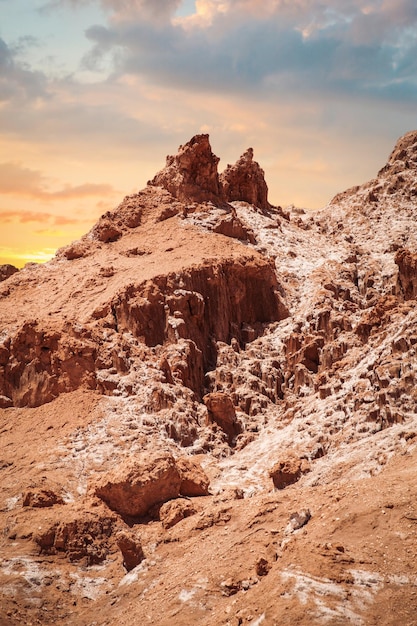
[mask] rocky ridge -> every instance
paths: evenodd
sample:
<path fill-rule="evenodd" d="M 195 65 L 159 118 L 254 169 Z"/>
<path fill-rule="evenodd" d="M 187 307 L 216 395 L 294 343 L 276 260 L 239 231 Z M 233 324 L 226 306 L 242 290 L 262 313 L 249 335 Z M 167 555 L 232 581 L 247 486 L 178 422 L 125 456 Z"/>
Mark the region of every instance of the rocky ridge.
<path fill-rule="evenodd" d="M 416 446 L 416 257 L 417 131 L 402 137 L 376 179 L 336 196 L 323 210 L 313 213 L 290 207 L 286 210 L 269 204 L 264 174 L 250 149 L 221 175 L 207 135 L 198 135 L 178 150 L 144 190 L 125 198 L 116 210 L 105 214 L 85 237 L 62 249 L 44 266 L 30 266 L 4 280 L 0 289 L 0 411 L 2 440 L 2 549 L 5 556 L 0 572 L 5 620 L 90 624 L 99 606 L 105 618 L 96 623 L 221 624 L 391 624 L 395 614 L 411 625 L 416 607 L 414 588 L 417 575 L 411 553 Z M 193 570 L 183 555 L 193 554 Z M 65 600 L 67 590 L 77 604 Z"/>

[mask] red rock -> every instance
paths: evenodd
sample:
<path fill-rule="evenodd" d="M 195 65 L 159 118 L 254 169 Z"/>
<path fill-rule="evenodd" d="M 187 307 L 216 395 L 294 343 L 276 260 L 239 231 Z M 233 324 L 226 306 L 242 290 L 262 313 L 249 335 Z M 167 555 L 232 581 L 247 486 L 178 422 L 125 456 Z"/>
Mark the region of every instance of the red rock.
<path fill-rule="evenodd" d="M 219 202 L 221 195 L 221 189 L 217 169 L 219 158 L 213 154 L 207 133 L 195 136 L 184 145 L 179 147 L 177 156 L 167 156 L 165 168 L 156 175 L 150 183 L 153 186 L 159 186 L 164 188 L 176 198 L 180 200 L 201 202 L 208 201 Z"/>
<path fill-rule="evenodd" d="M 116 521 L 114 517 L 103 517 L 87 512 L 83 515 L 70 515 L 70 519 L 53 524 L 50 528 L 36 535 L 34 539 L 39 546 L 42 553 L 54 555 L 54 554 L 65 553 L 69 560 L 74 561 L 84 560 L 87 565 L 92 565 L 100 563 L 106 559 L 111 549 L 111 537 Z"/>
<path fill-rule="evenodd" d="M 238 239 L 242 241 L 247 241 L 250 243 L 255 244 L 256 242 L 253 232 L 244 225 L 234 213 L 220 220 L 220 222 L 214 227 L 213 232 L 225 235 L 225 236 Z"/>
<path fill-rule="evenodd" d="M 264 176 L 264 172 L 261 168 L 258 163 L 253 160 L 253 149 L 249 148 L 238 160 L 234 165 L 228 165 L 226 169 L 220 176 L 220 181 L 223 188 L 224 195 L 228 202 L 237 201 L 243 201 L 253 205 L 265 211 L 271 207 L 268 201 L 268 188 Z"/>
<path fill-rule="evenodd" d="M 10 264 L 2 264 L 4 265 L 0 265 L 0 282 L 6 280 L 11 276 L 19 271 L 16 267 Z"/>
<path fill-rule="evenodd" d="M 94 237 L 99 241 L 105 243 L 114 242 L 122 236 L 122 232 L 120 228 L 118 228 L 110 216 L 106 215 L 101 218 L 94 228 L 92 232 Z"/>
<path fill-rule="evenodd" d="M 117 534 L 116 541 L 117 545 L 123 556 L 123 565 L 128 572 L 130 571 L 140 564 L 145 557 L 141 544 L 137 537 L 125 531 L 122 531 Z"/>
<path fill-rule="evenodd" d="M 167 502 L 162 505 L 159 512 L 159 517 L 165 530 L 171 528 L 182 520 L 195 514 L 197 511 L 194 505 L 187 499 L 178 499 Z"/>
<path fill-rule="evenodd" d="M 378 329 L 390 319 L 390 312 L 398 306 L 398 299 L 394 296 L 381 296 L 378 300 L 374 307 L 364 313 L 359 322 L 355 330 L 356 333 L 365 343 L 374 329 Z"/>
<path fill-rule="evenodd" d="M 23 507 L 37 507 L 41 508 L 46 507 L 51 507 L 57 504 L 64 504 L 64 501 L 61 496 L 58 495 L 53 491 L 49 489 L 35 489 L 29 491 L 24 494 L 23 499 Z"/>
<path fill-rule="evenodd" d="M 241 430 L 239 423 L 237 422 L 235 408 L 231 399 L 227 394 L 220 392 L 214 392 L 204 396 L 203 400 L 208 410 L 208 415 L 209 423 L 215 423 L 224 431 L 228 438 L 230 445 Z"/>
<path fill-rule="evenodd" d="M 299 512 L 291 513 L 288 528 L 289 532 L 292 532 L 301 528 L 309 522 L 311 518 L 311 513 L 309 509 L 303 509 Z"/>
<path fill-rule="evenodd" d="M 255 568 L 257 576 L 263 577 L 267 575 L 269 572 L 271 568 L 271 566 L 268 561 L 263 557 L 261 557 L 257 560 Z"/>
<path fill-rule="evenodd" d="M 33 322 L 27 322 L 14 334 L 7 351 L 2 353 L 7 360 L 4 365 L 3 376 L 0 380 L 0 394 L 10 398 L 15 406 L 30 406 L 34 407 L 50 401 L 61 393 L 74 390 L 81 387 L 88 388 L 95 388 L 97 384 L 95 373 L 96 347 L 92 342 L 85 339 L 80 340 L 53 330 L 44 330 Z"/>
<path fill-rule="evenodd" d="M 176 464 L 180 474 L 181 479 L 180 494 L 184 496 L 205 496 L 209 494 L 209 486 L 210 482 L 208 477 L 197 460 L 190 457 L 181 457 L 177 459 Z"/>
<path fill-rule="evenodd" d="M 397 250 L 395 257 L 395 262 L 398 267 L 398 282 L 401 292 L 404 296 L 405 300 L 414 299 L 417 297 L 417 254 L 405 249 Z"/>
<path fill-rule="evenodd" d="M 143 454 L 135 459 L 127 460 L 101 479 L 94 489 L 94 493 L 107 504 L 110 508 L 123 516 L 138 517 L 144 516 L 153 505 L 178 497 L 180 492 L 181 478 L 173 456 L 164 452 L 150 454 Z"/>
<path fill-rule="evenodd" d="M 274 485 L 277 489 L 282 489 L 296 482 L 301 478 L 302 474 L 308 471 L 308 464 L 303 460 L 295 456 L 289 456 L 277 462 L 269 472 L 269 474 L 273 481 Z"/>

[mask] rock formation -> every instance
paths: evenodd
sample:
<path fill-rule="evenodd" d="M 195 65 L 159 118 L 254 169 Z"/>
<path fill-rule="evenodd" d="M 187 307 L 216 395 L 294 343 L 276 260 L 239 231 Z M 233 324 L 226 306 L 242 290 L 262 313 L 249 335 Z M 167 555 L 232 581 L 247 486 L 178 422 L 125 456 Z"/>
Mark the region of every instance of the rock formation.
<path fill-rule="evenodd" d="M 85 236 L 62 249 L 46 265 L 31 264 L 7 277 L 0 285 L 0 411 L 2 500 L 0 506 L 2 563 L 0 567 L 0 623 L 74 623 L 85 626 L 105 617 L 106 623 L 205 624 L 209 626 L 253 624 L 414 624 L 417 607 L 415 596 L 415 466 L 417 458 L 417 307 L 416 257 L 417 131 L 401 138 L 375 179 L 337 195 L 323 210 L 312 212 L 290 207 L 284 211 L 269 204 L 264 176 L 250 149 L 221 175 L 207 135 L 199 135 L 183 146 L 146 188 L 125 198 L 115 210 L 105 213 Z"/>
<path fill-rule="evenodd" d="M 225 170 L 219 177 L 217 167 L 220 159 L 213 154 L 207 134 L 195 135 L 189 142 L 179 148 L 177 155 L 166 157 L 166 166 L 151 180 L 150 185 L 162 187 L 179 200 L 185 202 L 206 202 L 210 201 L 216 204 L 222 201 L 230 202 L 237 201 L 243 201 L 253 205 L 263 210 L 267 210 L 270 206 L 268 199 L 268 190 L 263 171 L 257 162 L 253 160 L 254 153 L 252 148 L 248 148 L 233 166 L 229 164 Z M 102 237 L 116 237 L 108 224 Z"/>
<path fill-rule="evenodd" d="M 228 165 L 225 171 L 221 174 L 220 179 L 221 185 L 225 196 L 229 202 L 238 201 L 244 201 L 265 211 L 269 209 L 270 205 L 268 201 L 268 188 L 264 176 L 264 172 L 260 167 L 258 163 L 253 160 L 253 149 L 249 148 L 240 158 L 235 165 Z"/>
<path fill-rule="evenodd" d="M 5 280 L 20 270 L 11 264 L 2 264 L 4 265 L 0 265 L 0 282 L 1 282 Z"/>
<path fill-rule="evenodd" d="M 193 137 L 188 143 L 179 147 L 178 155 L 172 156 L 167 156 L 165 168 L 154 177 L 150 184 L 162 187 L 168 191 L 176 198 L 181 201 L 189 201 L 202 202 L 207 201 L 218 202 L 222 196 L 217 169 L 219 158 L 213 154 L 207 133 Z"/>

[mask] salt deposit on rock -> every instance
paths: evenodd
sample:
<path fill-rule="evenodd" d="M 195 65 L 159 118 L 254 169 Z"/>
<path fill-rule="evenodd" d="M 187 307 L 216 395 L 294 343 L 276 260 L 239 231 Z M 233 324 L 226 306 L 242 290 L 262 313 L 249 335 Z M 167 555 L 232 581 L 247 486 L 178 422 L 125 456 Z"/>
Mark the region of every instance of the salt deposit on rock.
<path fill-rule="evenodd" d="M 0 409 L 2 501 L 0 505 L 2 563 L 0 569 L 2 619 L 9 623 L 95 623 L 101 614 L 108 623 L 203 624 L 211 626 L 265 623 L 413 624 L 417 613 L 415 549 L 417 429 L 416 199 L 417 195 L 417 131 L 401 138 L 375 179 L 339 194 L 319 212 L 270 205 L 264 175 L 250 149 L 221 175 L 207 135 L 197 135 L 179 150 L 146 188 L 125 198 L 114 211 L 106 213 L 84 237 L 57 252 L 50 262 L 7 274 L 0 287 Z"/>

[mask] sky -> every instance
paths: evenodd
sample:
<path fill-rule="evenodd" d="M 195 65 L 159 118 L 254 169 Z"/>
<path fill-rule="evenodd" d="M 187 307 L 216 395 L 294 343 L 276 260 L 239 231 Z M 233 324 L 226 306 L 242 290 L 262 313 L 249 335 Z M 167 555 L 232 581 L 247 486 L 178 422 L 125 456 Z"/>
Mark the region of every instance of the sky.
<path fill-rule="evenodd" d="M 416 0 L 75 0 L 0 0 L 0 262 L 22 267 L 25 263 L 47 261 L 57 249 L 85 234 L 102 213 L 117 206 L 124 196 L 142 189 L 153 175 L 165 165 L 165 157 L 198 133 L 209 133 L 213 152 L 220 157 L 219 172 L 251 146 L 266 175 L 270 202 L 284 207 L 290 204 L 307 208 L 322 208 L 336 193 L 372 178 L 384 163 L 399 136 L 417 127 L 417 4 Z"/>

